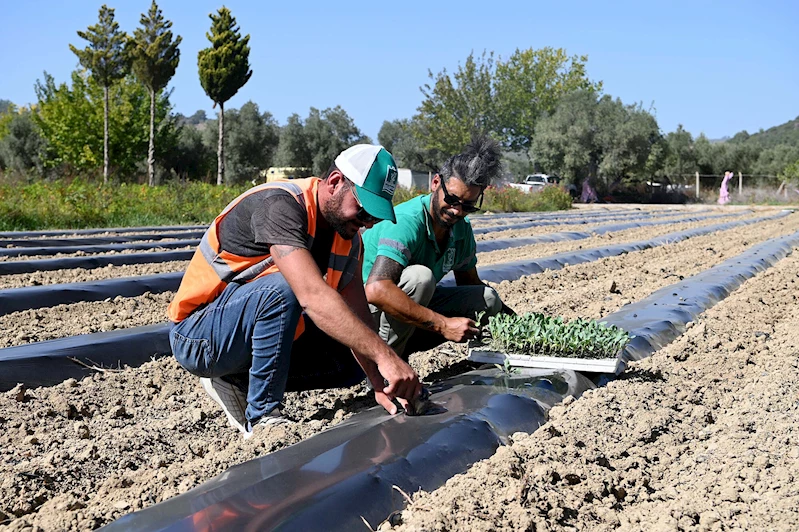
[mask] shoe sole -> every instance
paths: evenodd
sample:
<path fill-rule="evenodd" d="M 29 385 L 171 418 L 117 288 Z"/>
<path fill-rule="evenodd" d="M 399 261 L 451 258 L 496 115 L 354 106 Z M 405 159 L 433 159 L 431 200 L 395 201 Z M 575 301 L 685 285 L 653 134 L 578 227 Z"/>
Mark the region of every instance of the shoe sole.
<path fill-rule="evenodd" d="M 218 379 L 201 378 L 200 381 L 203 388 L 208 394 L 222 409 L 231 425 L 242 433 L 247 433 L 246 426 L 246 416 L 245 414 L 247 405 L 246 398 L 242 399 L 240 391 L 234 388 L 234 386 Z M 240 413 L 240 417 L 236 416 L 234 412 Z"/>
<path fill-rule="evenodd" d="M 281 416 L 283 415 L 273 416 L 267 415 L 253 427 L 253 431 L 245 432 L 243 436 L 244 440 L 250 439 L 254 434 L 254 429 L 259 426 L 267 428 L 277 426 L 293 425 L 295 423 L 293 421 Z"/>

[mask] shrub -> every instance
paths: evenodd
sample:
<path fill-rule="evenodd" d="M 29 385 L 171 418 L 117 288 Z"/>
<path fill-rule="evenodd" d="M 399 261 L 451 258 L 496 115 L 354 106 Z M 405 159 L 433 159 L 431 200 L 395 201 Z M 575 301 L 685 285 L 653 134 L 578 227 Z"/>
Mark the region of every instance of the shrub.
<path fill-rule="evenodd" d="M 567 191 L 557 186 L 552 185 L 544 187 L 540 192 L 526 193 L 519 189 L 512 187 L 488 187 L 485 192 L 485 196 L 483 204 L 483 210 L 497 212 L 518 212 L 562 210 L 571 208 L 572 198 Z"/>
<path fill-rule="evenodd" d="M 427 193 L 425 190 L 414 188 L 409 189 L 401 186 L 397 186 L 394 195 L 393 200 L 393 204 L 396 205 L 400 204 L 408 200 L 418 196 L 423 195 Z"/>

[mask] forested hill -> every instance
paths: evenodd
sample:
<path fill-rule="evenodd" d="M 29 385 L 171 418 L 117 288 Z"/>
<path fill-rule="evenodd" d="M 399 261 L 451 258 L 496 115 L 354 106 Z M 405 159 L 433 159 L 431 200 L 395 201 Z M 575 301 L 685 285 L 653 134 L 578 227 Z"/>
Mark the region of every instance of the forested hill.
<path fill-rule="evenodd" d="M 752 146 L 757 146 L 763 148 L 769 148 L 781 145 L 799 146 L 799 117 L 785 123 L 751 135 L 745 131 L 741 131 L 728 141 L 732 143 L 745 143 Z"/>

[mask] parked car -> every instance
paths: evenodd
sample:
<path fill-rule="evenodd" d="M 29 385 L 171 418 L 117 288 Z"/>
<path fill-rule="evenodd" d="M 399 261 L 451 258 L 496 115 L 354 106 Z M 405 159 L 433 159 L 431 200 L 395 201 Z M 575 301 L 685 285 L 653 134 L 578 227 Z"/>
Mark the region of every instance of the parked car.
<path fill-rule="evenodd" d="M 535 192 L 539 191 L 549 184 L 553 184 L 555 177 L 545 174 L 530 174 L 523 179 L 521 183 L 509 183 L 510 186 L 521 190 L 525 192 Z"/>

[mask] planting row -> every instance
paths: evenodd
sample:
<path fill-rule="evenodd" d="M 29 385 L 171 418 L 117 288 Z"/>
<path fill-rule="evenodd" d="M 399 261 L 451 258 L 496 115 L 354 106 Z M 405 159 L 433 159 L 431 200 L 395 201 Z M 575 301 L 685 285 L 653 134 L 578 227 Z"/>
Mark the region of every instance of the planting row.
<path fill-rule="evenodd" d="M 0 457 L 7 475 L 0 485 L 0 508 L 15 527 L 32 526 L 75 530 L 94 528 L 124 514 L 180 494 L 234 465 L 304 439 L 374 404 L 369 393 L 361 388 L 288 394 L 285 412 L 298 423 L 274 431 L 261 440 L 243 442 L 195 382 L 168 357 L 134 369 L 93 371 L 91 378 L 35 390 L 18 390 L 0 397 L 0 406 L 4 413 L 0 422 Z M 734 229 L 714 235 L 699 236 L 676 243 L 547 272 L 495 285 L 503 299 L 519 312 L 531 311 L 599 319 L 664 287 L 714 266 L 764 240 L 794 232 L 799 228 L 793 215 L 782 219 Z M 429 383 L 463 370 L 464 349 L 459 345 L 448 344 L 438 349 L 412 356 L 411 363 Z M 73 306 L 73 314 L 93 312 Z M 566 478 L 572 472 L 559 469 L 560 479 Z M 676 393 L 661 391 L 660 397 L 676 397 Z M 470 505 L 473 499 L 461 494 L 461 500 Z M 59 482 L 43 482 L 42 478 L 58 478 Z"/>
<path fill-rule="evenodd" d="M 92 360 L 95 364 L 116 365 L 120 359 L 129 364 L 140 364 L 154 354 L 167 351 L 165 326 L 154 326 L 145 330 L 120 331 L 109 336 L 76 337 L 53 345 L 45 344 L 7 350 L 0 353 L 0 358 L 13 359 L 14 365 L 8 368 L 4 380 L 6 387 L 26 375 L 40 380 L 31 381 L 41 384 L 51 383 L 65 372 L 79 376 L 85 371 L 71 363 L 69 357 L 79 356 L 83 360 Z M 172 294 L 163 294 L 144 298 L 118 299 L 96 304 L 82 304 L 56 307 L 50 310 L 43 309 L 21 312 L 0 318 L 0 322 L 20 330 L 16 338 L 7 340 L 11 346 L 44 340 L 50 330 L 70 331 L 63 318 L 70 315 L 81 316 L 72 319 L 75 333 L 67 332 L 64 336 L 86 332 L 87 327 L 96 330 L 127 329 L 134 323 L 142 324 L 163 322 L 165 306 Z M 561 267 L 570 261 L 574 263 L 601 257 L 603 253 L 593 255 L 585 248 L 572 258 L 561 253 L 550 259 L 528 259 L 529 265 L 546 264 L 551 268 Z M 797 224 L 792 218 L 782 215 L 781 219 L 758 223 L 758 234 L 763 240 Z M 744 228 L 724 239 L 729 245 L 721 247 L 718 252 L 709 247 L 708 262 L 724 260 L 726 248 L 744 249 L 748 243 L 741 235 Z M 509 276 L 519 269 L 490 266 L 481 267 L 481 275 L 491 280 L 494 271 L 506 271 Z M 36 371 L 35 359 L 47 355 L 49 372 Z M 641 243 L 628 246 L 617 244 L 610 248 L 616 252 L 646 248 Z M 27 365 L 20 365 L 20 359 L 31 359 Z M 667 237 L 659 243 L 668 242 L 677 237 Z M 137 310 L 131 314 L 130 305 L 136 305 Z M 543 267 L 536 266 L 533 271 L 542 271 Z"/>
<path fill-rule="evenodd" d="M 171 266 L 157 266 L 161 259 L 175 261 L 188 261 L 195 250 L 190 248 L 183 251 L 133 254 L 113 256 L 71 257 L 59 259 L 49 259 L 0 263 L 0 289 L 45 285 L 69 282 L 80 282 L 151 274 L 160 272 L 181 271 L 185 268 L 185 263 L 175 264 Z M 676 220 L 649 220 L 595 225 L 585 231 L 563 231 L 528 237 L 482 240 L 477 243 L 478 253 L 524 246 L 541 243 L 589 239 L 595 234 L 618 233 L 618 237 L 623 238 L 628 234 L 624 231 L 641 227 L 661 226 L 653 232 L 687 228 L 690 222 L 702 222 L 725 218 L 723 214 L 706 215 L 682 217 Z M 64 279 L 65 273 L 56 270 L 76 270 Z M 122 265 L 140 264 L 143 266 L 123 269 Z M 741 218 L 750 219 L 756 215 L 748 215 Z M 741 215 L 735 214 L 731 216 L 736 218 Z"/>

